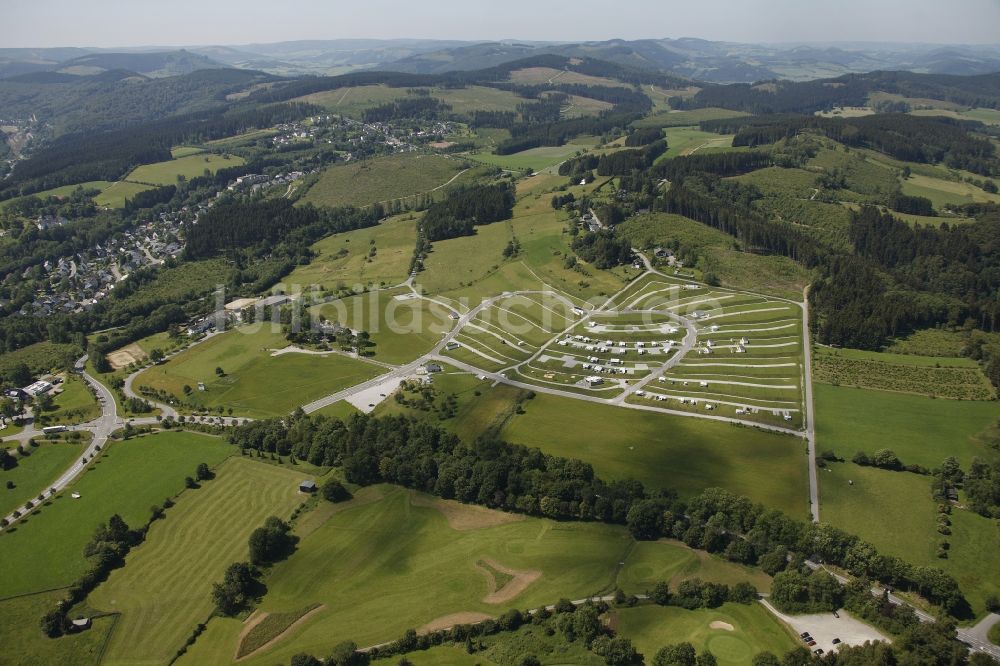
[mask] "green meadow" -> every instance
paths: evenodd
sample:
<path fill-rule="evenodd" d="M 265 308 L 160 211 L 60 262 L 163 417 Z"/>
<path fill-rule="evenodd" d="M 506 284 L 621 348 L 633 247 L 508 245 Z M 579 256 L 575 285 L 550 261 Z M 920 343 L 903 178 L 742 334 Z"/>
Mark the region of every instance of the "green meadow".
<path fill-rule="evenodd" d="M 336 642 L 350 639 L 363 646 L 389 640 L 409 629 L 435 622 L 498 615 L 510 607 L 526 608 L 553 603 L 561 597 L 576 598 L 615 588 L 620 561 L 630 563 L 633 542 L 622 527 L 590 523 L 567 524 L 507 514 L 419 495 L 395 486 L 376 486 L 360 490 L 348 505 L 322 505 L 303 519 L 296 530 L 302 538 L 295 553 L 273 568 L 267 579 L 268 592 L 259 609 L 271 613 L 293 612 L 315 602 L 324 604 L 322 610 L 248 660 L 248 664 L 284 663 L 299 650 L 325 655 Z M 234 655 L 242 626 L 239 620 L 213 618 L 204 634 L 179 664 L 229 663 Z M 513 583 L 505 578 L 498 591 L 493 575 L 477 563 L 485 560 L 527 578 L 524 585 L 503 598 L 487 599 Z M 650 543 L 644 555 L 647 562 L 672 561 L 687 548 L 671 542 Z M 716 561 L 724 576 L 739 577 L 727 562 Z M 715 581 L 715 573 L 707 568 L 690 572 Z"/>
<path fill-rule="evenodd" d="M 157 163 L 139 166 L 127 175 L 125 179 L 130 182 L 157 186 L 175 184 L 179 176 L 189 179 L 201 176 L 206 170 L 213 174 L 220 169 L 244 164 L 246 160 L 237 156 L 224 156 L 212 154 L 197 154 Z"/>
<path fill-rule="evenodd" d="M 978 402 L 933 399 L 929 397 L 834 386 L 817 383 L 814 387 L 817 447 L 820 451 L 832 449 L 841 457 L 849 459 L 859 450 L 870 454 L 883 447 L 896 452 L 904 464 L 918 464 L 930 468 L 937 467 L 947 456 L 955 456 L 966 469 L 973 456 L 988 458 L 997 456 L 977 437 L 1000 419 L 1000 405 L 995 401 Z"/>
<path fill-rule="evenodd" d="M 386 202 L 432 191 L 447 184 L 467 167 L 463 161 L 433 154 L 406 153 L 335 165 L 324 170 L 317 181 L 301 199 L 301 203 L 310 203 L 317 206 L 366 206 L 380 202 Z"/>
<path fill-rule="evenodd" d="M 376 345 L 370 349 L 375 360 L 396 364 L 403 364 L 413 360 L 430 350 L 453 325 L 445 307 L 424 299 L 415 297 L 409 289 L 370 292 L 326 303 L 312 308 L 327 318 L 357 331 L 368 331 Z"/>
<path fill-rule="evenodd" d="M 9 470 L 0 471 L 0 482 L 4 487 L 0 489 L 0 515 L 5 516 L 48 488 L 48 484 L 56 480 L 86 448 L 84 442 L 63 442 L 46 442 L 37 447 L 26 446 L 27 456 L 14 455 L 17 459 L 17 464 Z M 5 487 L 8 482 L 14 483 L 13 489 Z"/>
<path fill-rule="evenodd" d="M 186 400 L 206 409 L 231 408 L 239 416 L 260 417 L 281 416 L 290 413 L 298 406 L 366 380 L 383 372 L 380 367 L 334 353 L 324 356 L 296 353 L 273 356 L 273 351 L 290 345 L 281 332 L 272 332 L 270 322 L 257 326 L 251 325 L 229 331 L 194 346 L 160 365 L 151 366 L 135 379 L 136 390 L 144 386 L 165 391 L 184 400 L 184 385 L 191 387 L 192 391 Z M 197 390 L 199 381 L 205 384 L 206 391 Z M 224 375 L 217 375 L 215 368 L 222 368 Z"/>
<path fill-rule="evenodd" d="M 244 458 L 233 458 L 220 466 L 214 479 L 203 482 L 201 488 L 185 492 L 167 512 L 165 518 L 152 524 L 144 543 L 128 554 L 125 567 L 116 571 L 86 599 L 87 606 L 104 611 L 121 613 L 101 664 L 165 663 L 169 661 L 198 624 L 212 612 L 211 584 L 221 579 L 227 565 L 247 558 L 247 538 L 271 514 L 287 519 L 295 506 L 304 500 L 297 487 L 304 475 L 292 468 L 261 464 Z"/>
<path fill-rule="evenodd" d="M 333 290 L 342 285 L 349 288 L 359 285 L 393 285 L 401 283 L 407 278 L 411 259 L 416 241 L 416 224 L 410 214 L 386 219 L 376 226 L 328 236 L 314 244 L 311 249 L 318 254 L 309 264 L 298 266 L 284 281 L 289 284 L 302 286 L 321 285 L 324 289 Z"/>
<path fill-rule="evenodd" d="M 93 619 L 91 628 L 87 631 L 62 637 L 57 640 L 46 638 L 39 628 L 39 619 L 46 613 L 52 610 L 65 594 L 62 589 L 8 599 L 0 600 L 0 640 L 5 647 L 1 662 L 10 666 L 92 666 L 98 663 L 105 644 L 115 622 L 115 617 L 107 616 Z"/>
<path fill-rule="evenodd" d="M 766 651 L 780 655 L 796 647 L 797 642 L 786 627 L 760 604 L 747 605 L 728 603 L 716 609 L 687 610 L 682 608 L 648 605 L 609 611 L 610 621 L 619 635 L 629 638 L 649 664 L 660 647 L 681 642 L 690 642 L 699 653 L 711 652 L 721 666 L 738 666 L 748 664 L 756 653 Z M 728 625 L 733 629 L 716 624 L 717 629 L 712 627 L 713 622 Z"/>
<path fill-rule="evenodd" d="M 1000 536 L 993 521 L 960 508 L 953 510 L 950 516 L 952 533 L 946 536 L 939 534 L 936 528 L 936 505 L 930 494 L 930 477 L 904 472 L 887 471 L 846 462 L 831 464 L 819 472 L 821 520 L 868 540 L 885 553 L 900 557 L 915 565 L 938 567 L 955 577 L 977 616 L 984 614 L 986 596 L 1000 594 L 1000 582 L 994 574 L 1000 567 Z M 949 542 L 948 557 L 944 560 L 937 557 L 938 543 Z"/>
<path fill-rule="evenodd" d="M 580 459 L 593 465 L 596 473 L 607 479 L 637 479 L 649 488 L 673 488 L 683 496 L 693 495 L 708 487 L 722 487 L 797 517 L 806 516 L 808 500 L 805 450 L 801 439 L 718 422 L 596 404 L 583 406 L 573 399 L 540 394 L 524 405 L 525 413 L 513 416 L 503 434 L 508 441 L 535 447 L 553 455 Z"/>
<path fill-rule="evenodd" d="M 118 512 L 130 526 L 142 526 L 149 518 L 151 506 L 183 490 L 185 477 L 191 475 L 200 462 L 214 466 L 233 453 L 233 448 L 220 438 L 194 433 L 174 431 L 112 443 L 72 485 L 13 528 L 0 533 L 0 547 L 7 562 L 19 562 L 20 566 L 9 568 L 0 585 L 0 598 L 37 591 L 67 586 L 87 569 L 87 564 L 82 551 L 97 525 Z M 72 492 L 80 493 L 80 499 L 70 498 Z"/>

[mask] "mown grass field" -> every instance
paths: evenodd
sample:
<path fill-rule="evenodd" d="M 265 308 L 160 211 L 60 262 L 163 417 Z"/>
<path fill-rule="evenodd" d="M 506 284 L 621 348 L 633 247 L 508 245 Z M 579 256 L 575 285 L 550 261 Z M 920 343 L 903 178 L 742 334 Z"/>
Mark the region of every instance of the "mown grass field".
<path fill-rule="evenodd" d="M 197 624 L 208 616 L 212 609 L 211 584 L 219 580 L 230 563 L 246 559 L 248 535 L 271 514 L 287 519 L 294 507 L 303 500 L 296 486 L 304 475 L 294 469 L 257 463 L 245 458 L 232 458 L 219 468 L 215 479 L 203 483 L 202 488 L 184 493 L 173 508 L 167 510 L 165 519 L 152 525 L 144 543 L 127 556 L 125 567 L 117 570 L 88 597 L 87 604 L 93 608 L 121 613 L 102 664 L 161 663 L 169 661 Z"/>
<path fill-rule="evenodd" d="M 802 442 L 796 438 L 694 418 L 675 416 L 595 404 L 584 405 L 572 399 L 546 395 L 539 395 L 525 406 L 526 413 L 513 417 L 503 434 L 509 441 L 536 447 L 553 455 L 580 459 L 593 465 L 597 474 L 607 479 L 637 479 L 649 488 L 674 488 L 683 496 L 693 495 L 708 487 L 721 487 L 782 510 L 795 517 L 804 517 L 807 509 L 806 464 Z"/>
<path fill-rule="evenodd" d="M 649 664 L 660 647 L 681 642 L 690 642 L 699 653 L 708 651 L 714 655 L 721 666 L 735 666 L 748 664 L 757 652 L 768 651 L 779 656 L 797 646 L 789 631 L 760 604 L 747 605 L 728 603 L 716 609 L 702 609 L 691 611 L 676 607 L 663 607 L 652 605 L 612 610 L 609 614 L 618 634 L 629 638 Z M 713 622 L 723 622 L 732 626 L 734 630 L 710 628 Z"/>
<path fill-rule="evenodd" d="M 72 423 L 77 424 L 89 421 L 100 416 L 101 410 L 96 399 L 89 388 L 81 378 L 74 374 L 66 373 L 61 392 L 53 398 L 53 411 L 47 412 L 43 415 L 46 424 Z"/>
<path fill-rule="evenodd" d="M 382 368 L 340 355 L 319 356 L 295 353 L 272 356 L 270 352 L 290 345 L 281 332 L 272 332 L 270 323 L 264 323 L 256 331 L 254 325 L 228 331 L 184 351 L 163 364 L 150 367 L 135 379 L 136 390 L 144 386 L 166 391 L 177 397 L 206 408 L 231 408 L 239 416 L 259 417 L 281 416 L 291 412 L 295 407 L 368 379 L 380 373 Z M 186 384 L 192 388 L 191 394 L 185 398 L 183 388 Z M 199 382 L 205 383 L 206 391 L 196 389 Z M 221 377 L 214 371 L 218 366 L 224 373 Z"/>
<path fill-rule="evenodd" d="M 984 614 L 986 596 L 1000 594 L 1000 582 L 994 572 L 1000 569 L 1000 536 L 993 521 L 962 509 L 955 509 L 950 516 L 952 535 L 940 535 L 936 529 L 936 505 L 931 496 L 930 477 L 904 472 L 895 472 L 859 466 L 846 462 L 831 465 L 820 472 L 820 503 L 822 520 L 868 540 L 885 553 L 898 556 L 915 565 L 939 567 L 955 577 L 977 616 Z M 947 560 L 936 557 L 938 544 L 946 540 L 950 545 Z"/>
<path fill-rule="evenodd" d="M 452 326 L 447 309 L 427 300 L 413 297 L 409 288 L 389 291 L 370 292 L 320 305 L 312 308 L 329 319 L 357 331 L 368 331 L 376 346 L 369 348 L 376 360 L 396 364 L 401 364 L 411 361 L 430 350 Z"/>
<path fill-rule="evenodd" d="M 947 456 L 955 456 L 966 469 L 974 455 L 988 459 L 996 455 L 977 438 L 1000 418 L 1000 404 L 994 401 L 986 402 L 936 400 L 928 397 L 835 386 L 818 383 L 814 386 L 816 413 L 816 433 L 818 451 L 832 449 L 841 457 L 849 459 L 859 450 L 870 454 L 881 448 L 888 448 L 896 452 L 904 464 L 918 464 L 931 468 L 938 466 Z"/>
<path fill-rule="evenodd" d="M 200 176 L 207 170 L 213 174 L 220 169 L 245 164 L 243 158 L 236 156 L 225 157 L 220 155 L 210 154 L 204 155 L 198 154 L 147 165 L 143 165 L 135 169 L 126 176 L 125 180 L 134 183 L 157 185 L 168 185 L 176 183 L 179 175 L 189 179 Z"/>
<path fill-rule="evenodd" d="M 177 159 L 206 152 L 203 148 L 195 146 L 177 146 L 171 149 L 171 154 L 174 159 Z"/>
<path fill-rule="evenodd" d="M 57 640 L 48 639 L 39 628 L 39 619 L 53 608 L 66 594 L 60 590 L 10 599 L 0 600 L 0 640 L 5 647 L 0 661 L 7 666 L 91 666 L 98 663 L 103 646 L 114 623 L 114 618 L 109 616 L 94 619 L 91 628 L 87 631 L 62 637 Z"/>
<path fill-rule="evenodd" d="M 705 149 L 731 148 L 733 135 L 720 135 L 716 133 L 702 131 L 696 126 L 666 127 L 666 136 L 668 143 L 668 149 L 660 159 L 668 159 L 673 157 L 690 155 Z"/>
<path fill-rule="evenodd" d="M 701 121 L 740 117 L 748 115 L 742 112 L 714 107 L 709 107 L 687 111 L 668 111 L 656 113 L 633 123 L 634 127 L 640 128 L 651 127 L 684 127 L 697 126 Z"/>
<path fill-rule="evenodd" d="M 547 67 L 528 67 L 512 71 L 508 80 L 516 83 L 532 85 L 548 83 L 561 84 L 578 84 L 598 86 L 629 87 L 626 83 L 610 78 L 594 76 L 571 71 Z"/>
<path fill-rule="evenodd" d="M 561 146 L 545 146 L 533 148 L 509 155 L 498 155 L 491 153 L 483 152 L 467 155 L 469 159 L 489 165 L 494 165 L 506 170 L 519 171 L 529 169 L 533 171 L 538 171 L 552 167 L 589 148 L 593 148 L 597 142 L 597 138 L 578 137 Z"/>
<path fill-rule="evenodd" d="M 148 520 L 150 507 L 180 492 L 184 486 L 184 477 L 192 475 L 199 462 L 215 465 L 233 453 L 233 448 L 222 439 L 201 434 L 174 431 L 112 443 L 76 482 L 13 529 L 0 533 L 0 547 L 6 561 L 20 563 L 15 567 L 9 567 L 0 584 L 0 598 L 30 592 L 67 586 L 86 570 L 87 564 L 82 552 L 97 525 L 117 512 L 132 526 L 142 525 Z M 79 492 L 82 498 L 75 500 L 70 497 L 71 492 Z"/>
<path fill-rule="evenodd" d="M 912 196 L 921 196 L 930 199 L 937 210 L 951 205 L 957 205 L 969 203 L 1000 203 L 1000 195 L 988 193 L 969 183 L 947 180 L 914 173 L 902 183 L 902 190 L 904 194 Z"/>
<path fill-rule="evenodd" d="M 843 349 L 832 349 L 823 347 L 818 349 L 813 362 L 814 381 L 823 383 L 929 396 L 939 398 L 961 400 L 991 400 L 995 398 L 994 389 L 975 361 L 967 358 L 950 359 L 910 355 L 902 355 Z"/>
<path fill-rule="evenodd" d="M 94 198 L 95 203 L 100 206 L 111 208 L 123 208 L 127 199 L 132 199 L 136 194 L 153 188 L 152 186 L 143 184 L 124 181 L 118 181 L 120 182 L 112 183 Z"/>
<path fill-rule="evenodd" d="M 416 240 L 416 223 L 410 214 L 388 218 L 377 226 L 329 236 L 315 243 L 311 248 L 318 254 L 309 264 L 297 267 L 284 281 L 290 285 L 301 285 L 304 289 L 312 285 L 321 285 L 324 289 L 333 290 L 342 285 L 350 288 L 356 285 L 394 285 L 403 282 L 408 276 L 409 267 Z M 371 247 L 375 247 L 375 255 L 371 254 Z"/>
<path fill-rule="evenodd" d="M 78 443 L 70 442 L 47 442 L 37 447 L 26 446 L 29 456 L 21 456 L 14 454 L 17 459 L 17 466 L 0 472 L 0 515 L 5 516 L 39 494 L 42 490 L 47 490 L 49 484 L 59 476 L 85 448 L 82 441 Z M 12 482 L 15 488 L 6 488 L 7 482 Z"/>
<path fill-rule="evenodd" d="M 438 155 L 407 153 L 336 165 L 325 169 L 318 180 L 299 201 L 303 203 L 310 203 L 317 206 L 365 206 L 380 202 L 385 202 L 431 191 L 444 185 L 467 167 L 462 161 Z"/>
<path fill-rule="evenodd" d="M 250 664 L 282 663 L 299 650 L 323 655 L 338 641 L 350 639 L 363 646 L 391 639 L 405 631 L 454 613 L 481 613 L 494 616 L 511 607 L 525 608 L 553 603 L 561 597 L 577 598 L 614 587 L 618 567 L 633 542 L 623 528 L 591 523 L 566 524 L 505 514 L 419 496 L 393 486 L 376 486 L 359 491 L 352 502 L 329 512 L 324 522 L 304 520 L 297 552 L 274 568 L 267 581 L 269 591 L 260 608 L 268 612 L 289 612 L 313 603 L 324 603 L 326 607 L 266 650 L 246 661 Z M 212 619 L 207 630 L 180 664 L 227 663 L 232 659 L 241 626 L 238 620 Z M 487 603 L 483 598 L 493 591 L 488 578 L 475 564 L 487 558 L 519 572 L 539 571 L 540 576 L 507 602 Z M 649 544 L 646 560 L 673 559 L 682 546 L 666 542 Z M 463 530 L 451 527 L 442 510 L 461 522 Z M 714 579 L 711 571 L 693 574 Z"/>

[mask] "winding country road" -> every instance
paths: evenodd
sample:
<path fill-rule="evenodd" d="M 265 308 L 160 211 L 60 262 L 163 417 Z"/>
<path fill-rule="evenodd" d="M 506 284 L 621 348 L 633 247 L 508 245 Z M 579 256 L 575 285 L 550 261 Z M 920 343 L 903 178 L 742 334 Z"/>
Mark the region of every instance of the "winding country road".
<path fill-rule="evenodd" d="M 61 491 L 86 469 L 88 462 L 104 447 L 110 434 L 125 423 L 117 415 L 114 397 L 108 389 L 85 371 L 84 366 L 87 355 L 77 360 L 74 369 L 96 393 L 102 412 L 99 418 L 83 424 L 69 427 L 70 431 L 90 431 L 94 437 L 81 456 L 53 482 L 38 493 L 47 498 Z M 14 512 L 5 517 L 9 525 L 15 523 L 30 510 L 27 506 L 21 506 Z"/>

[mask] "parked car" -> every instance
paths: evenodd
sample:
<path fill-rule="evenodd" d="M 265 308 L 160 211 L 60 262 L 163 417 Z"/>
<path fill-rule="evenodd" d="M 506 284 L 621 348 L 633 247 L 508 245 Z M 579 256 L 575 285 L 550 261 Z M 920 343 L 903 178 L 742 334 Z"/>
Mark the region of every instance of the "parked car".
<path fill-rule="evenodd" d="M 824 652 L 824 650 L 819 648 L 812 651 L 817 655 L 822 655 Z"/>
<path fill-rule="evenodd" d="M 841 639 L 837 638 L 835 638 L 832 640 L 832 644 L 836 645 L 841 643 L 842 642 Z"/>
<path fill-rule="evenodd" d="M 810 635 L 809 632 L 804 632 L 800 634 L 800 638 L 804 638 L 803 639 Z"/>
<path fill-rule="evenodd" d="M 816 641 L 814 640 L 809 640 L 806 644 L 810 647 L 812 647 L 816 645 Z"/>

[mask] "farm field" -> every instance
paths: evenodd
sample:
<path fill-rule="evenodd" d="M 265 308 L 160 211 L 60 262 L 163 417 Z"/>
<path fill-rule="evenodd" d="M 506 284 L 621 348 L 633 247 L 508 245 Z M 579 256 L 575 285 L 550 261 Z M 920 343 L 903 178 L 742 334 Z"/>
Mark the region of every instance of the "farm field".
<path fill-rule="evenodd" d="M 168 185 L 176 183 L 178 176 L 183 176 L 188 179 L 201 176 L 205 170 L 214 173 L 220 169 L 244 164 L 243 158 L 236 156 L 223 156 L 212 154 L 202 155 L 198 154 L 158 163 L 139 166 L 126 176 L 125 180 L 134 183 L 154 185 Z"/>
<path fill-rule="evenodd" d="M 930 396 L 939 398 L 963 400 L 992 400 L 995 396 L 994 389 L 975 361 L 965 357 L 951 359 L 947 358 L 892 354 L 820 347 L 815 355 L 813 365 L 814 381 L 822 383 Z"/>
<path fill-rule="evenodd" d="M 10 560 L 20 562 L 21 566 L 10 569 L 0 584 L 0 597 L 4 597 L 67 586 L 85 571 L 87 564 L 81 552 L 97 525 L 118 512 L 130 526 L 143 525 L 149 518 L 149 507 L 183 490 L 185 476 L 190 476 L 201 461 L 214 466 L 233 453 L 233 448 L 220 438 L 194 433 L 174 431 L 112 443 L 78 480 L 13 530 L 7 530 L 0 534 L 0 548 Z M 80 500 L 71 499 L 70 492 L 80 492 Z"/>
<path fill-rule="evenodd" d="M 242 458 L 231 458 L 218 469 L 216 478 L 202 483 L 202 488 L 184 493 L 173 507 L 167 510 L 165 519 L 152 525 L 144 543 L 128 554 L 125 568 L 116 570 L 87 598 L 87 604 L 96 609 L 121 612 L 102 664 L 168 662 L 197 624 L 212 611 L 211 584 L 221 579 L 228 564 L 246 558 L 248 535 L 271 514 L 286 520 L 294 507 L 302 501 L 297 485 L 304 475 L 292 469 L 258 463 Z"/>
<path fill-rule="evenodd" d="M 942 536 L 936 530 L 936 505 L 930 494 L 930 477 L 904 472 L 892 472 L 846 462 L 832 464 L 820 472 L 821 510 L 822 520 L 870 541 L 882 552 L 898 556 L 915 565 L 939 567 L 955 577 L 977 616 L 984 614 L 986 596 L 1000 593 L 1000 582 L 993 573 L 1000 568 L 1000 538 L 994 522 L 963 509 L 954 509 L 950 515 L 952 535 Z M 949 542 L 948 558 L 942 560 L 935 555 L 940 541 Z M 884 529 L 887 524 L 893 525 L 893 529 Z"/>
<path fill-rule="evenodd" d="M 322 172 L 319 179 L 299 201 L 304 204 L 309 203 L 318 206 L 366 206 L 379 202 L 386 202 L 428 192 L 442 187 L 467 167 L 462 161 L 437 155 L 407 153 L 331 166 Z"/>
<path fill-rule="evenodd" d="M 299 650 L 323 655 L 336 642 L 349 639 L 362 646 L 394 638 L 408 628 L 418 628 L 439 618 L 496 616 L 511 607 L 525 608 L 552 603 L 560 597 L 575 598 L 613 588 L 617 565 L 633 542 L 621 527 L 587 523 L 566 524 L 508 514 L 432 498 L 392 486 L 376 486 L 360 490 L 352 502 L 337 509 L 313 530 L 305 530 L 296 552 L 288 560 L 275 566 L 267 581 L 269 592 L 259 608 L 270 613 L 291 612 L 313 603 L 326 604 L 308 622 L 246 662 L 250 664 L 282 663 Z M 228 663 L 235 652 L 241 627 L 239 620 L 216 619 L 180 664 Z M 685 547 L 665 542 L 651 544 L 646 561 L 655 562 L 659 556 L 671 560 Z M 503 577 L 500 584 L 493 571 L 512 572 Z M 711 572 L 692 573 L 714 581 Z"/>
<path fill-rule="evenodd" d="M 690 155 L 705 149 L 731 148 L 733 135 L 720 135 L 716 133 L 702 131 L 696 126 L 666 127 L 666 136 L 668 143 L 668 149 L 660 159 L 668 159 L 673 157 Z"/>
<path fill-rule="evenodd" d="M 100 206 L 111 208 L 123 208 L 127 199 L 129 199 L 141 192 L 152 189 L 152 186 L 144 184 L 125 181 L 121 181 L 112 183 L 94 198 L 95 203 Z"/>
<path fill-rule="evenodd" d="M 24 456 L 14 455 L 17 459 L 17 465 L 7 470 L 0 471 L 0 482 L 4 487 L 0 489 L 0 515 L 5 516 L 34 497 L 50 483 L 58 478 L 61 473 L 84 451 L 86 445 L 82 442 L 47 442 L 36 448 L 25 445 L 30 455 Z M 14 484 L 14 488 L 6 488 L 7 481 Z"/>
<path fill-rule="evenodd" d="M 1000 111 L 995 109 L 983 108 L 974 108 L 970 109 L 958 111 L 946 109 L 917 109 L 910 112 L 914 116 L 942 116 L 962 120 L 976 120 L 988 125 L 1000 125 Z"/>
<path fill-rule="evenodd" d="M 701 609 L 692 611 L 676 607 L 666 607 L 647 605 L 631 608 L 615 609 L 609 612 L 610 621 L 618 634 L 631 639 L 637 650 L 645 656 L 647 663 L 652 663 L 652 658 L 658 650 L 666 645 L 682 642 L 690 642 L 699 653 L 710 651 L 722 666 L 747 665 L 755 654 L 764 650 L 780 656 L 795 647 L 797 643 L 786 628 L 761 605 L 756 603 L 749 605 L 727 603 L 716 609 Z"/>
<path fill-rule="evenodd" d="M 193 146 L 177 146 L 171 149 L 171 154 L 174 159 L 177 159 L 205 152 L 204 148 Z"/>
<path fill-rule="evenodd" d="M 401 283 L 407 278 L 411 259 L 416 240 L 416 222 L 408 214 L 387 219 L 376 226 L 332 235 L 317 242 L 311 247 L 317 254 L 309 264 L 298 266 L 284 281 L 290 285 L 302 285 L 304 290 L 312 285 L 318 285 L 327 290 L 332 290 L 341 285 L 351 288 L 357 285 L 393 285 Z M 370 254 L 374 246 L 375 256 Z"/>
<path fill-rule="evenodd" d="M 85 190 L 103 190 L 115 183 L 108 181 L 89 181 L 87 182 L 62 186 L 38 192 L 27 196 L 32 196 L 44 200 L 50 197 L 62 198 L 70 196 L 77 188 L 82 188 Z M 15 197 L 3 202 L 0 206 L 0 208 L 5 208 L 23 199 L 25 197 Z"/>
<path fill-rule="evenodd" d="M 627 84 L 612 78 L 593 76 L 576 72 L 547 67 L 527 67 L 510 72 L 509 80 L 515 83 L 531 85 L 550 83 L 569 84 L 578 84 L 596 86 L 627 87 Z"/>
<path fill-rule="evenodd" d="M 611 480 L 635 478 L 649 488 L 674 488 L 683 496 L 693 495 L 708 487 L 722 487 L 798 517 L 805 517 L 807 508 L 806 463 L 803 444 L 797 438 L 710 421 L 595 404 L 582 410 L 574 399 L 540 394 L 524 406 L 527 413 L 514 416 L 502 433 L 508 441 L 539 448 L 548 454 L 580 459 L 593 465 L 597 474 Z"/>
<path fill-rule="evenodd" d="M 9 599 L 0 600 L 0 641 L 6 646 L 2 661 L 6 666 L 38 666 L 47 665 L 72 666 L 91 666 L 98 663 L 102 649 L 114 624 L 114 617 L 108 616 L 93 619 L 91 628 L 87 631 L 62 637 L 55 641 L 44 636 L 38 626 L 39 618 L 52 609 L 66 595 L 62 589 Z"/>
<path fill-rule="evenodd" d="M 930 199 L 937 210 L 953 205 L 958 205 L 970 203 L 1000 203 L 1000 195 L 988 193 L 969 183 L 946 180 L 915 173 L 902 182 L 902 190 L 904 194 L 912 196 L 921 196 Z"/>
<path fill-rule="evenodd" d="M 633 123 L 634 127 L 640 128 L 653 127 L 688 127 L 695 126 L 702 121 L 740 117 L 747 115 L 743 112 L 714 107 L 705 108 L 683 111 L 668 111 L 656 113 Z"/>
<path fill-rule="evenodd" d="M 562 146 L 545 146 L 530 149 L 508 155 L 499 155 L 483 152 L 466 155 L 469 159 L 489 165 L 493 165 L 508 170 L 517 171 L 529 169 L 533 171 L 538 171 L 555 166 L 573 156 L 579 151 L 595 147 L 597 138 L 580 137 L 571 140 Z"/>
<path fill-rule="evenodd" d="M 143 387 L 165 391 L 181 399 L 184 395 L 183 388 L 186 384 L 193 389 L 186 401 L 207 409 L 232 408 L 236 415 L 254 417 L 284 416 L 298 406 L 380 374 L 381 368 L 361 361 L 335 354 L 324 356 L 291 353 L 273 356 L 272 350 L 282 349 L 290 345 L 281 332 L 272 332 L 268 323 L 255 331 L 253 325 L 218 335 L 179 354 L 163 364 L 150 367 L 135 379 L 136 391 Z M 214 370 L 220 366 L 225 374 L 219 377 Z M 205 383 L 206 391 L 196 389 L 199 382 Z"/>
<path fill-rule="evenodd" d="M 942 329 L 923 329 L 911 333 L 904 337 L 892 340 L 887 349 L 888 353 L 903 356 L 913 355 L 939 358 L 946 357 L 950 360 L 953 360 L 961 355 L 966 343 L 965 337 L 961 332 Z"/>
<path fill-rule="evenodd" d="M 858 450 L 870 454 L 883 447 L 895 451 L 904 464 L 919 464 L 931 469 L 939 465 L 945 457 L 955 456 L 966 469 L 973 456 L 989 459 L 996 456 L 977 437 L 1000 419 L 1000 404 L 994 401 L 988 402 L 935 400 L 927 397 L 828 385 L 817 383 L 814 387 L 816 414 L 816 434 L 818 451 L 832 449 L 841 457 L 849 459 Z"/>

